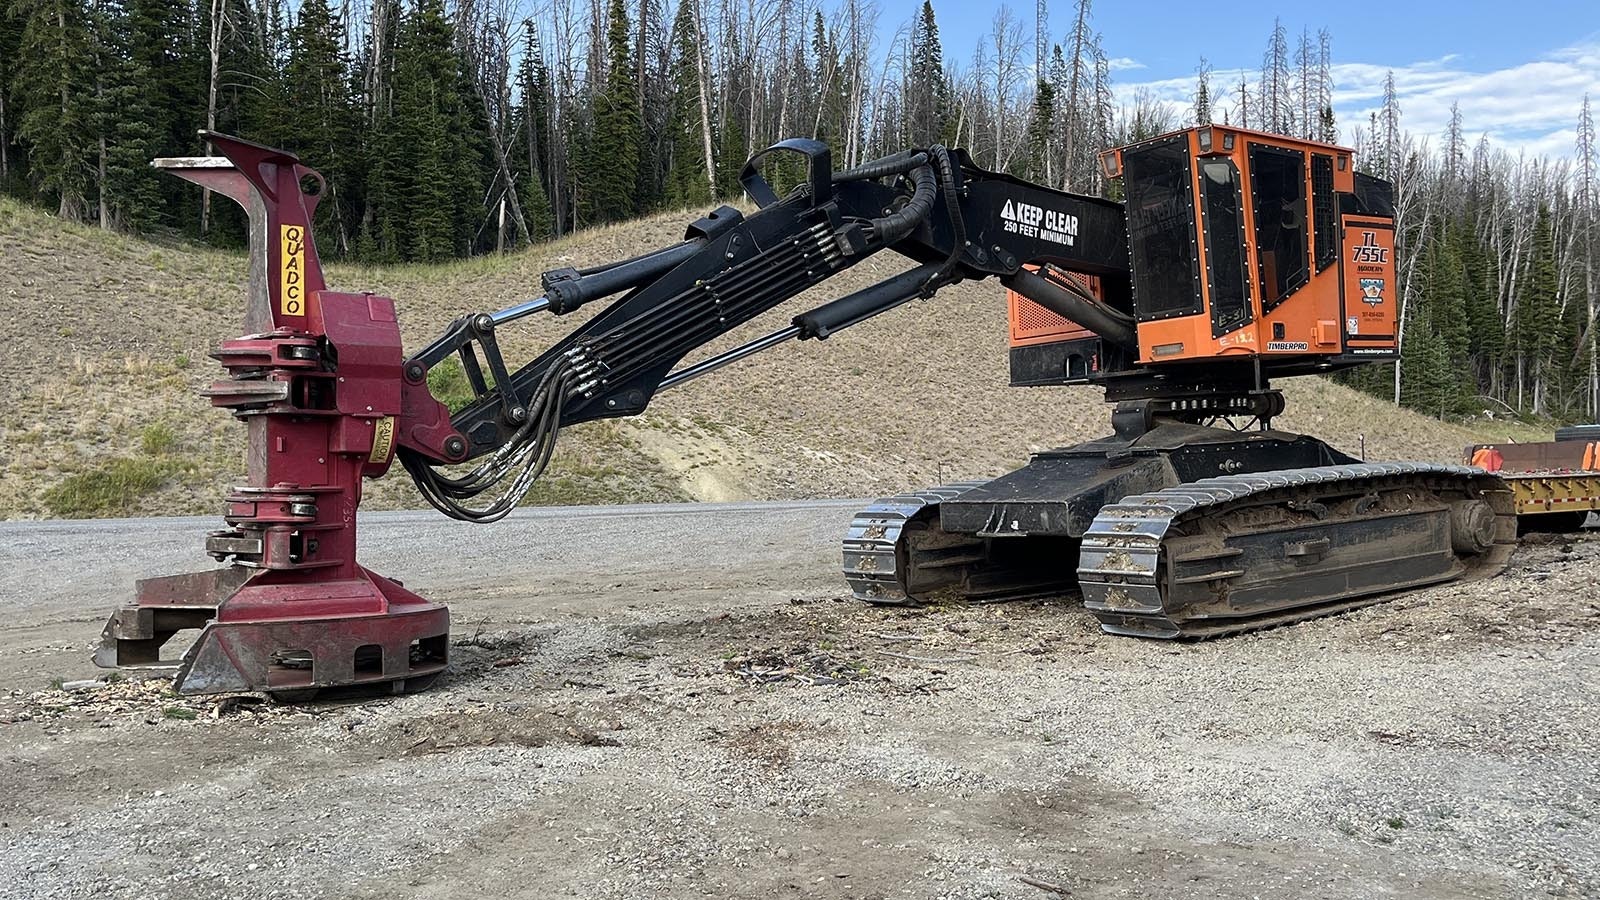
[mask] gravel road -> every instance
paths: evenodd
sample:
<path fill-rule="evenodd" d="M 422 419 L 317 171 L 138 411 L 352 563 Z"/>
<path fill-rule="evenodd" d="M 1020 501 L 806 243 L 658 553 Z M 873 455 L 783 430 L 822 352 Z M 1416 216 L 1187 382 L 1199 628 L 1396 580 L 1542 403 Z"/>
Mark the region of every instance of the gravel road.
<path fill-rule="evenodd" d="M 123 682 L 74 692 L 47 688 L 52 679 L 92 676 L 85 659 L 106 612 L 140 576 L 206 566 L 198 541 L 214 519 L 0 524 L 0 842 L 0 898 L 644 897 L 1033 898 L 1451 898 L 1600 897 L 1600 535 L 1535 539 L 1520 548 L 1509 572 L 1490 581 L 1418 591 L 1351 614 L 1219 641 L 1181 645 L 1102 636 L 1073 599 L 884 613 L 844 599 L 835 544 L 854 502 L 528 510 L 495 527 L 462 526 L 422 512 L 367 517 L 365 561 L 455 609 L 453 672 L 423 696 L 299 707 L 270 707 L 251 698 L 173 698 L 160 682 Z"/>

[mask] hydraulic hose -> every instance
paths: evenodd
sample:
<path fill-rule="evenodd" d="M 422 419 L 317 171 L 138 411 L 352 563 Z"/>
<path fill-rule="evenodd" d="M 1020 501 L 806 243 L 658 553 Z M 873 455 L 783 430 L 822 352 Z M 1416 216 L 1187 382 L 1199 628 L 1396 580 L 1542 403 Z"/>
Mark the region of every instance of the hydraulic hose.
<path fill-rule="evenodd" d="M 946 147 L 935 145 L 930 150 L 931 157 L 938 164 L 946 211 L 953 233 L 950 253 L 943 265 L 934 274 L 929 276 L 922 289 L 922 297 L 929 297 L 940 287 L 948 283 L 967 246 L 967 232 L 960 205 L 955 178 L 954 164 Z"/>
<path fill-rule="evenodd" d="M 834 173 L 831 180 L 836 184 L 864 180 L 869 180 L 908 172 L 928 162 L 927 153 L 915 150 L 905 150 L 892 155 L 868 162 L 854 168 Z"/>
<path fill-rule="evenodd" d="M 1004 285 L 1031 300 L 1112 342 L 1130 348 L 1137 346 L 1136 327 L 1133 319 L 1101 303 L 1090 300 L 1027 269 L 1022 269 L 1000 280 Z"/>
<path fill-rule="evenodd" d="M 911 176 L 914 182 L 914 188 L 912 196 L 901 209 L 883 217 L 868 220 L 872 233 L 884 245 L 890 245 L 912 233 L 916 227 L 928 218 L 937 192 L 937 180 L 932 167 L 925 162 L 912 171 Z"/>

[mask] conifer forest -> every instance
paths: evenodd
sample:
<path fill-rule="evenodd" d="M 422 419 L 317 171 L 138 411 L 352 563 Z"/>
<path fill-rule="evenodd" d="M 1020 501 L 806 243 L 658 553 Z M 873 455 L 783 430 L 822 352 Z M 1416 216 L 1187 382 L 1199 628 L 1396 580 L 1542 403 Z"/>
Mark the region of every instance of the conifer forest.
<path fill-rule="evenodd" d="M 1403 353 L 1399 366 L 1368 366 L 1341 379 L 1436 416 L 1529 415 L 1564 421 L 1595 421 L 1600 402 L 1596 323 L 1600 291 L 1600 186 L 1590 97 L 1573 97 L 1576 144 L 1561 157 L 1534 158 L 1463 131 L 1459 109 L 1445 133 L 1413 133 L 1390 82 L 1382 107 L 1365 121 L 1338 121 L 1333 113 L 1333 33 L 1263 19 L 1260 67 L 1243 78 L 1215 73 L 1197 56 L 1192 102 L 1185 106 L 1118 92 L 1089 0 L 1020 10 L 999 4 L 971 55 L 946 53 L 931 3 L 897 24 L 870 0 L 340 0 L 0 0 L 0 190 L 69 220 L 138 233 L 170 232 L 226 247 L 242 243 L 242 214 L 150 169 L 152 157 L 205 154 L 200 127 L 290 149 L 329 178 L 317 225 L 324 257 L 378 263 L 429 262 L 516 249 L 609 221 L 737 199 L 739 170 L 749 156 L 785 136 L 817 137 L 831 144 L 837 169 L 904 148 L 939 143 L 966 148 L 978 164 L 1079 193 L 1111 193 L 1096 164 L 1098 150 L 1209 120 L 1355 146 L 1359 167 L 1395 183 Z"/>

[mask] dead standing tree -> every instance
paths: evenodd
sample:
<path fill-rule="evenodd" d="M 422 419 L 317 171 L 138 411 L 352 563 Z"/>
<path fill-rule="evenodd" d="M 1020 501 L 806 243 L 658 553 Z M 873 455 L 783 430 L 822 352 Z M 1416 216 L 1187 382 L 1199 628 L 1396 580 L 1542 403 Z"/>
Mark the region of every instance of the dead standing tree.
<path fill-rule="evenodd" d="M 508 208 L 523 244 L 531 245 L 532 235 L 522 209 L 508 152 L 508 132 L 512 108 L 510 80 L 513 28 L 516 0 L 457 0 L 455 38 L 472 76 L 474 92 L 480 101 L 486 135 L 495 161 L 496 176 L 486 197 L 486 215 L 496 223 L 497 232 L 496 251 L 504 250 L 506 212 Z"/>
<path fill-rule="evenodd" d="M 990 95 L 993 106 L 994 168 L 1005 172 L 1022 141 L 1021 130 L 1016 124 L 1023 116 L 1028 101 L 1018 96 L 1027 81 L 1026 72 L 1022 62 L 1022 51 L 1025 44 L 1022 24 L 1007 6 L 1001 5 L 993 17 L 989 41 L 993 54 L 988 72 Z"/>

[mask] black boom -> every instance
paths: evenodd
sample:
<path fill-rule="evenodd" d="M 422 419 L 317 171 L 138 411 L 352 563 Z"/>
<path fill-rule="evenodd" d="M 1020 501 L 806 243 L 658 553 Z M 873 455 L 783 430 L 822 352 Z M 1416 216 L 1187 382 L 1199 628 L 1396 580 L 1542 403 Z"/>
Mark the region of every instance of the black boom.
<path fill-rule="evenodd" d="M 749 217 L 725 205 L 693 224 L 680 244 L 629 260 L 585 270 L 563 269 L 544 273 L 542 297 L 500 311 L 467 315 L 405 365 L 406 379 L 420 384 L 429 369 L 456 354 L 478 399 L 452 416 L 451 424 L 468 442 L 463 459 L 483 458 L 466 475 L 447 475 L 434 467 L 442 461 L 402 447 L 401 458 L 429 502 L 450 516 L 479 521 L 495 520 L 513 508 L 547 464 L 560 428 L 582 421 L 640 414 L 656 392 L 792 338 L 820 339 L 954 282 L 995 276 L 1025 296 L 1097 332 L 1110 343 L 1126 346 L 1133 342 L 1123 210 L 1116 202 L 1055 191 L 980 169 L 961 151 L 937 147 L 905 151 L 846 171 L 833 173 L 825 144 L 796 138 L 776 145 L 746 164 L 740 180 L 760 208 Z M 676 373 L 674 369 L 693 350 L 886 248 L 902 254 L 918 265 L 868 288 L 797 315 L 787 328 Z M 494 334 L 501 325 L 541 311 L 565 314 L 603 297 L 616 297 L 611 305 L 515 373 L 507 369 Z M 797 153 L 806 161 L 807 181 L 780 199 L 756 164 L 770 153 Z M 1023 268 L 1048 264 L 1101 277 L 1105 301 L 1070 291 Z M 466 502 L 505 483 L 498 497 L 486 506 L 470 507 Z"/>

